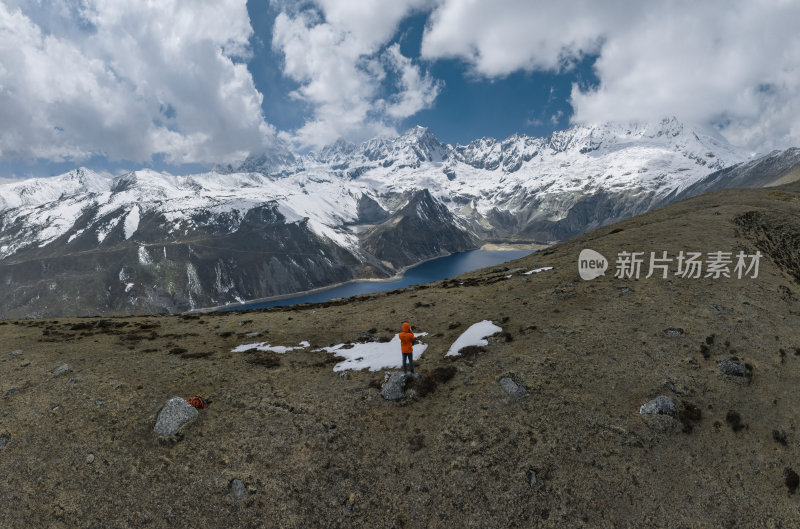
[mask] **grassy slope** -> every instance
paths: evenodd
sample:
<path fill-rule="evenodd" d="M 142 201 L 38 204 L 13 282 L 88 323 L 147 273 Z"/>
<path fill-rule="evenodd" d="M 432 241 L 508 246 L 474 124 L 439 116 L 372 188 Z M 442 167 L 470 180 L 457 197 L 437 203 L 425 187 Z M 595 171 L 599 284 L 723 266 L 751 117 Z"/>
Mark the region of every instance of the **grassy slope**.
<path fill-rule="evenodd" d="M 613 259 L 619 251 L 756 250 L 755 239 L 740 236 L 732 219 L 751 210 L 790 221 L 800 214 L 799 186 L 780 189 L 725 191 L 697 198 L 589 233 L 508 266 L 553 266 L 555 270 L 527 276 L 479 271 L 426 288 L 315 306 L 260 312 L 110 319 L 105 327 L 69 331 L 74 323 L 96 323 L 92 319 L 7 321 L 0 325 L 0 434 L 10 440 L 0 452 L 0 526 L 7 527 L 770 527 L 800 526 L 799 497 L 785 485 L 784 468 L 800 471 L 800 354 L 800 284 L 768 258 L 762 261 L 759 279 L 598 279 L 588 283 L 577 278 L 577 253 L 587 246 Z M 305 339 L 318 346 L 357 339 L 364 331 L 389 336 L 407 319 L 431 344 L 417 366 L 424 376 L 439 367 L 455 366 L 456 376 L 407 406 L 383 401 L 374 385 L 380 374 L 355 371 L 340 378 L 323 352 L 295 351 L 283 356 L 230 352 L 236 345 L 261 340 L 287 346 Z M 150 433 L 160 407 L 172 394 L 187 397 L 200 391 L 214 400 L 176 443 L 157 442 Z M 443 358 L 450 344 L 470 324 L 485 318 L 500 322 L 512 341 L 496 340 L 475 357 L 452 360 Z M 702 415 L 689 434 L 672 417 L 640 417 L 638 406 L 660 394 L 671 395 L 681 410 L 695 405 Z M 751 381 L 721 375 L 716 362 L 734 356 L 753 366 Z M 509 373 L 528 388 L 528 396 L 510 400 L 496 381 Z M 228 494 L 229 481 L 243 479 L 249 491 L 240 503 Z M 747 427 L 734 432 L 726 418 L 733 409 Z M 176 347 L 211 356 L 190 359 L 168 352 Z M 71 372 L 56 378 L 49 373 L 62 362 L 71 365 Z M 773 429 L 786 432 L 786 446 L 773 440 Z M 685 336 L 667 337 L 666 328 L 683 328 Z M 246 338 L 243 332 L 264 331 L 264 338 Z M 536 471 L 538 486 L 529 486 L 528 471 Z M 20 347 L 25 353 L 12 357 L 7 352 Z M 705 356 L 700 349 L 714 335 Z"/>

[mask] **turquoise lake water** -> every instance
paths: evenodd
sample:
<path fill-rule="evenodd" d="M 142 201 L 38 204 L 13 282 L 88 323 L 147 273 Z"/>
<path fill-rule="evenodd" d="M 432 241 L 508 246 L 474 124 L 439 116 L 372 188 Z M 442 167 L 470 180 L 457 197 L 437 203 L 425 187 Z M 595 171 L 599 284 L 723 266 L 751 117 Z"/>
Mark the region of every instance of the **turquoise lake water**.
<path fill-rule="evenodd" d="M 360 281 L 309 294 L 305 294 L 283 299 L 255 303 L 223 309 L 221 310 L 238 310 L 292 305 L 302 303 L 318 303 L 334 299 L 379 292 L 445 279 L 477 269 L 497 265 L 529 255 L 532 250 L 513 250 L 503 251 L 474 250 L 458 253 L 428 261 L 407 270 L 403 277 L 397 280 L 388 282 Z"/>

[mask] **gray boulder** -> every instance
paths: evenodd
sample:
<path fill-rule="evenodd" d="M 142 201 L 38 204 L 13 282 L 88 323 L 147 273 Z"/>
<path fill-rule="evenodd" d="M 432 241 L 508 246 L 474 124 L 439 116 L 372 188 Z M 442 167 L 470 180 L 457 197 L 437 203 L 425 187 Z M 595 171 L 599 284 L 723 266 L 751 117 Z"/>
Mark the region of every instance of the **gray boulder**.
<path fill-rule="evenodd" d="M 230 483 L 230 493 L 233 498 L 237 501 L 241 501 L 244 497 L 246 492 L 246 488 L 244 484 L 241 480 L 237 479 L 233 479 Z"/>
<path fill-rule="evenodd" d="M 720 362 L 717 367 L 724 373 L 727 375 L 733 376 L 744 377 L 746 374 L 746 366 L 740 363 L 727 359 Z"/>
<path fill-rule="evenodd" d="M 398 372 L 392 372 L 385 375 L 384 381 L 380 392 L 382 397 L 387 400 L 396 401 L 402 399 L 405 395 L 405 388 L 407 377 L 404 373 Z"/>
<path fill-rule="evenodd" d="M 658 414 L 674 416 L 676 413 L 676 408 L 674 403 L 670 397 L 662 395 L 657 397 L 650 401 L 644 404 L 640 408 L 640 414 L 645 415 L 649 415 Z"/>
<path fill-rule="evenodd" d="M 10 354 L 12 357 L 22 355 L 24 350 L 18 349 L 11 351 Z"/>
<path fill-rule="evenodd" d="M 67 364 L 63 364 L 59 366 L 51 373 L 55 376 L 59 376 L 69 371 L 70 369 L 69 365 Z"/>
<path fill-rule="evenodd" d="M 504 377 L 499 380 L 499 383 L 509 396 L 513 398 L 523 397 L 527 392 L 526 388 L 519 384 L 515 382 L 512 378 L 508 377 Z"/>
<path fill-rule="evenodd" d="M 199 414 L 198 410 L 182 398 L 176 396 L 169 399 L 165 405 L 159 413 L 154 429 L 154 433 L 163 437 L 171 437 L 175 435 L 182 426 L 196 418 Z"/>

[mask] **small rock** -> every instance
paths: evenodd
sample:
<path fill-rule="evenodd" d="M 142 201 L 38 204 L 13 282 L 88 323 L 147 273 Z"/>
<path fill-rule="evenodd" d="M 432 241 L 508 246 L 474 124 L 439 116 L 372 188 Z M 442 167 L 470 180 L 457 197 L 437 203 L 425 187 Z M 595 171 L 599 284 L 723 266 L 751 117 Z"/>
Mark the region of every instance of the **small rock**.
<path fill-rule="evenodd" d="M 744 377 L 746 374 L 746 366 L 737 362 L 727 359 L 720 362 L 717 367 L 724 373 L 728 375 L 733 376 Z"/>
<path fill-rule="evenodd" d="M 506 267 L 496 267 L 492 269 L 491 272 L 496 273 L 504 272 L 508 271 L 508 268 Z"/>
<path fill-rule="evenodd" d="M 229 337 L 234 334 L 232 331 L 221 331 L 217 333 L 217 335 L 223 338 L 225 338 Z"/>
<path fill-rule="evenodd" d="M 395 401 L 403 398 L 405 394 L 405 388 L 407 376 L 403 373 L 399 372 L 393 372 L 385 374 L 385 379 L 380 392 L 382 397 L 387 400 L 391 400 Z"/>
<path fill-rule="evenodd" d="M 618 288 L 619 292 L 623 294 L 626 294 L 631 292 L 631 289 L 627 287 L 622 287 Z"/>
<path fill-rule="evenodd" d="M 800 484 L 800 477 L 794 470 L 789 467 L 786 467 L 783 472 L 784 478 L 785 478 L 784 482 L 788 489 L 791 494 L 794 494 Z"/>
<path fill-rule="evenodd" d="M 748 429 L 748 425 L 742 422 L 742 417 L 737 411 L 733 410 L 729 410 L 726 416 L 726 421 L 731 428 L 734 432 L 738 432 L 744 429 Z"/>
<path fill-rule="evenodd" d="M 715 304 L 711 304 L 710 307 L 711 308 L 719 312 L 724 312 L 724 308 L 719 305 Z"/>
<path fill-rule="evenodd" d="M 5 436 L 1 436 L 0 439 L 0 450 L 1 450 L 5 447 L 8 442 L 9 438 Z"/>
<path fill-rule="evenodd" d="M 348 510 L 352 511 L 355 504 L 355 494 L 351 493 L 346 502 L 345 505 Z"/>
<path fill-rule="evenodd" d="M 18 388 L 14 387 L 13 387 L 6 392 L 6 396 L 10 396 L 15 394 L 19 392 Z"/>
<path fill-rule="evenodd" d="M 230 493 L 235 501 L 241 501 L 246 493 L 246 488 L 244 484 L 241 480 L 237 479 L 233 479 L 230 483 Z"/>
<path fill-rule="evenodd" d="M 23 354 L 23 350 L 19 349 L 16 350 L 12 351 L 11 350 L 10 356 L 14 357 Z"/>
<path fill-rule="evenodd" d="M 96 457 L 92 454 L 89 454 L 86 459 L 86 463 L 88 464 L 92 464 L 94 462 L 95 458 Z"/>
<path fill-rule="evenodd" d="M 504 377 L 499 380 L 499 383 L 509 396 L 513 398 L 523 397 L 527 392 L 526 388 L 519 384 L 515 382 L 512 378 L 508 377 Z"/>
<path fill-rule="evenodd" d="M 682 328 L 668 328 L 664 330 L 664 332 L 667 336 L 674 337 L 682 336 L 686 333 L 685 332 Z"/>
<path fill-rule="evenodd" d="M 537 486 L 539 483 L 536 473 L 533 469 L 532 469 L 527 472 L 527 479 L 529 484 L 532 488 Z"/>
<path fill-rule="evenodd" d="M 660 414 L 674 416 L 676 413 L 675 405 L 671 398 L 667 396 L 661 395 L 646 403 L 640 407 L 640 414 L 646 414 L 650 415 L 655 414 Z"/>
<path fill-rule="evenodd" d="M 783 445 L 783 446 L 787 446 L 787 436 L 785 431 L 781 430 L 773 430 L 772 433 L 773 440 Z"/>
<path fill-rule="evenodd" d="M 63 364 L 59 366 L 51 373 L 55 376 L 59 376 L 69 371 L 70 369 L 69 365 L 67 364 Z"/>
<path fill-rule="evenodd" d="M 191 405 L 183 398 L 175 396 L 168 400 L 165 405 L 159 413 L 153 432 L 162 437 L 171 437 L 176 434 L 181 427 L 185 424 L 196 418 L 199 414 L 198 410 Z"/>

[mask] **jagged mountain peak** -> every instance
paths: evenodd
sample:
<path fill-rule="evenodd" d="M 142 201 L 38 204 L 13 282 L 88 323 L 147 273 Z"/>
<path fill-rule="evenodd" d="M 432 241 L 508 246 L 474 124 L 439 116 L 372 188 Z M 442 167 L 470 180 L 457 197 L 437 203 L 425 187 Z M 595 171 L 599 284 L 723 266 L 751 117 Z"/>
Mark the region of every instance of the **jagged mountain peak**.
<path fill-rule="evenodd" d="M 324 147 L 320 151 L 310 153 L 309 157 L 320 163 L 333 163 L 340 162 L 353 155 L 353 154 L 358 148 L 356 145 L 342 138 L 338 138 L 335 142 Z"/>
<path fill-rule="evenodd" d="M 37 205 L 57 200 L 66 196 L 101 193 L 109 190 L 112 179 L 84 167 L 79 167 L 66 173 L 52 177 L 42 178 L 33 178 L 22 180 L 14 180 L 0 184 L 0 210 L 24 206 Z"/>
<path fill-rule="evenodd" d="M 395 141 L 403 141 L 407 142 L 409 141 L 419 143 L 426 143 L 430 142 L 441 143 L 428 127 L 418 125 L 407 130 L 399 136 L 397 137 Z"/>
<path fill-rule="evenodd" d="M 267 146 L 258 152 L 249 154 L 242 162 L 237 165 L 230 164 L 224 165 L 218 165 L 213 168 L 213 171 L 220 174 L 228 174 L 236 172 L 247 172 L 260 173 L 266 175 L 270 175 L 290 172 L 302 161 L 291 150 L 286 142 L 276 138 L 271 145 Z"/>
<path fill-rule="evenodd" d="M 114 193 L 126 191 L 131 191 L 142 192 L 155 189 L 176 188 L 180 186 L 181 177 L 173 175 L 167 172 L 160 172 L 147 168 L 126 172 L 125 173 L 113 179 L 110 190 Z"/>

